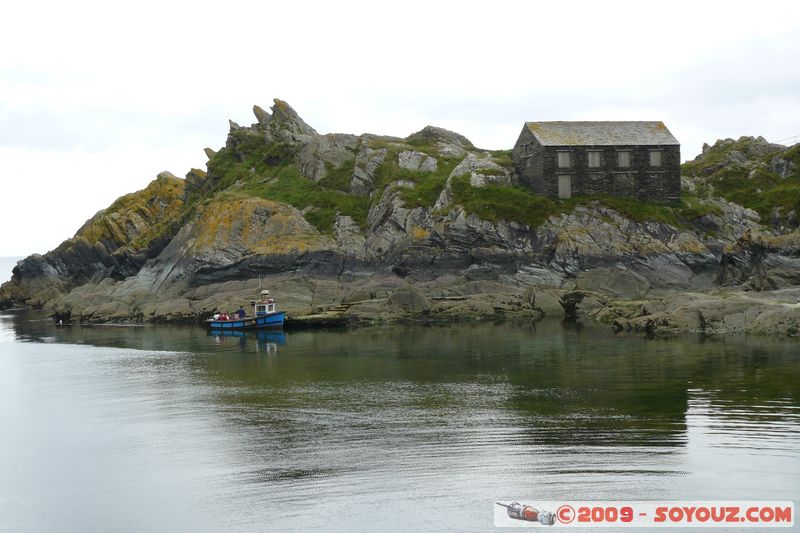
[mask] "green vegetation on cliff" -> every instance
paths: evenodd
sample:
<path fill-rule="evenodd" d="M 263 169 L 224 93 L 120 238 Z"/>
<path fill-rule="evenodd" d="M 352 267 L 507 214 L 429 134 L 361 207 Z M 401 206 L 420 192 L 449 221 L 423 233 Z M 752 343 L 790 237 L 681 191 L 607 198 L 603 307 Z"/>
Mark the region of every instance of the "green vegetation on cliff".
<path fill-rule="evenodd" d="M 537 227 L 546 221 L 548 217 L 571 212 L 578 206 L 596 203 L 608 207 L 637 222 L 655 221 L 678 226 L 682 226 L 707 214 L 720 214 L 719 207 L 709 204 L 703 204 L 693 195 L 684 193 L 681 201 L 675 205 L 668 205 L 606 195 L 589 195 L 577 196 L 567 200 L 554 200 L 541 196 L 522 186 L 511 186 L 487 185 L 477 188 L 470 185 L 468 176 L 461 176 L 452 180 L 453 203 L 463 206 L 467 212 L 473 213 L 486 220 L 495 221 L 503 220 L 524 223 L 532 227 Z"/>
<path fill-rule="evenodd" d="M 361 228 L 366 228 L 369 208 L 379 201 L 386 186 L 394 188 L 407 208 L 432 208 L 447 183 L 448 178 L 463 157 L 454 152 L 448 157 L 441 155 L 439 135 L 458 136 L 431 127 L 406 139 L 369 137 L 363 140 L 361 146 L 384 151 L 385 156 L 374 172 L 370 186 L 373 194 L 352 194 L 351 188 L 359 148 L 349 145 L 335 164 L 323 158 L 317 162 L 324 171 L 323 179 L 310 179 L 308 168 L 298 168 L 298 161 L 305 165 L 302 142 L 268 140 L 269 132 L 251 128 L 232 128 L 226 147 L 213 154 L 208 163 L 210 188 L 205 196 L 194 200 L 261 198 L 288 204 L 302 211 L 304 217 L 323 234 L 331 234 L 337 214 L 350 216 Z M 673 206 L 607 195 L 581 196 L 566 200 L 555 200 L 543 197 L 524 187 L 492 184 L 476 187 L 471 186 L 467 175 L 451 179 L 452 203 L 489 221 L 516 221 L 536 228 L 551 216 L 569 212 L 582 205 L 604 205 L 635 221 L 655 221 L 683 227 L 708 214 L 721 215 L 721 208 L 712 201 L 702 199 L 708 192 L 756 210 L 763 216 L 769 216 L 779 207 L 783 212 L 800 211 L 800 179 L 795 171 L 788 176 L 779 175 L 775 167 L 775 157 L 780 156 L 785 168 L 796 169 L 800 155 L 798 147 L 783 152 L 761 139 L 743 138 L 736 141 L 722 141 L 704 150 L 703 155 L 682 166 L 684 174 L 701 176 L 709 186 L 695 195 L 684 191 L 681 201 Z M 436 169 L 432 171 L 414 171 L 400 166 L 399 155 L 410 150 L 420 152 L 436 159 Z M 488 152 L 503 169 L 481 169 L 482 174 L 500 174 L 513 168 L 510 150 Z M 89 240 L 100 239 L 114 229 L 94 228 Z M 450 137 L 470 151 L 478 152 L 466 139 Z"/>
<path fill-rule="evenodd" d="M 457 159 L 439 158 L 437 170 L 432 172 L 415 172 L 400 168 L 397 162 L 397 157 L 390 151 L 390 155 L 377 172 L 380 185 L 394 183 L 400 180 L 413 183 L 414 187 L 401 187 L 399 191 L 401 199 L 408 208 L 420 207 L 432 207 L 444 187 L 448 177 L 458 163 Z"/>
<path fill-rule="evenodd" d="M 409 142 L 398 140 L 370 139 L 367 144 L 372 150 L 385 149 L 387 155 L 376 170 L 373 183 L 376 193 L 371 196 L 351 194 L 350 187 L 355 165 L 355 156 L 337 167 L 325 160 L 325 177 L 317 182 L 302 175 L 295 163 L 298 147 L 290 144 L 266 142 L 263 134 L 249 130 L 232 130 L 229 145 L 215 154 L 208 163 L 209 174 L 214 181 L 212 196 L 233 199 L 256 197 L 286 203 L 303 211 L 304 217 L 322 233 L 331 234 L 337 213 L 352 217 L 362 228 L 366 228 L 369 208 L 380 199 L 383 189 L 389 185 L 395 188 L 406 207 L 432 207 L 445 186 L 448 178 L 462 158 L 440 156 L 434 143 L 419 139 Z M 670 206 L 633 199 L 605 195 L 581 196 L 566 200 L 554 200 L 543 197 L 524 187 L 489 184 L 479 187 L 471 187 L 468 175 L 452 178 L 453 204 L 462 206 L 469 212 L 491 221 L 516 221 L 536 228 L 551 216 L 570 212 L 578 206 L 596 203 L 607 206 L 636 221 L 654 221 L 680 226 L 708 214 L 719 214 L 719 208 L 685 192 L 680 204 Z M 436 170 L 427 172 L 410 170 L 399 166 L 398 155 L 412 149 L 437 158 Z M 509 150 L 491 152 L 492 159 L 506 169 L 513 167 Z M 483 174 L 500 174 L 504 170 L 482 169 Z"/>
<path fill-rule="evenodd" d="M 390 185 L 404 182 L 408 185 L 413 184 L 413 186 L 398 186 L 400 196 L 406 206 L 410 208 L 419 207 L 432 207 L 444 187 L 448 177 L 461 159 L 453 157 L 444 157 L 440 155 L 435 144 L 426 139 L 412 135 L 407 142 L 397 141 L 393 142 L 377 139 L 371 139 L 368 146 L 373 149 L 386 149 L 386 156 L 384 160 L 375 172 L 375 188 L 379 191 Z M 437 169 L 431 172 L 419 171 L 413 171 L 400 167 L 398 160 L 400 153 L 409 150 L 414 150 L 435 158 L 437 162 Z"/>
<path fill-rule="evenodd" d="M 263 133 L 243 128 L 230 131 L 228 145 L 215 153 L 208 163 L 209 175 L 213 183 L 210 197 L 237 198 L 257 197 L 286 203 L 302 210 L 306 219 L 322 233 L 331 233 L 337 214 L 348 215 L 364 229 L 367 224 L 367 217 L 370 207 L 380 199 L 383 190 L 388 186 L 394 186 L 407 207 L 432 207 L 445 186 L 447 179 L 462 157 L 442 157 L 435 142 L 421 137 L 410 137 L 409 141 L 378 139 L 370 139 L 364 144 L 375 150 L 386 149 L 386 157 L 376 170 L 373 183 L 376 193 L 371 197 L 350 193 L 350 186 L 355 166 L 355 156 L 338 166 L 324 160 L 325 176 L 317 182 L 302 175 L 295 161 L 300 146 L 285 143 L 267 142 Z M 409 170 L 400 166 L 398 160 L 399 153 L 414 150 L 437 159 L 437 169 L 431 172 Z M 495 151 L 491 156 L 505 167 L 511 164 L 510 151 Z"/>
<path fill-rule="evenodd" d="M 453 194 L 453 203 L 464 207 L 467 212 L 473 213 L 486 220 L 495 221 L 503 220 L 520 222 L 535 227 L 540 225 L 550 216 L 559 212 L 558 203 L 522 187 L 504 186 L 489 184 L 479 188 L 470 186 L 469 175 L 455 177 L 451 182 L 451 190 Z"/>
<path fill-rule="evenodd" d="M 223 148 L 208 162 L 209 174 L 217 181 L 214 187 L 214 194 L 232 198 L 257 197 L 286 203 L 304 211 L 304 217 L 323 233 L 331 233 L 337 213 L 350 216 L 361 226 L 365 228 L 370 199 L 353 195 L 343 191 L 345 177 L 352 174 L 352 165 L 343 165 L 338 169 L 330 167 L 327 177 L 317 182 L 302 175 L 293 162 L 296 148 L 290 145 L 275 143 L 268 144 L 261 135 L 240 135 L 235 150 L 229 147 Z"/>
<path fill-rule="evenodd" d="M 325 161 L 326 177 L 319 181 L 319 185 L 326 189 L 341 192 L 350 193 L 350 185 L 355 167 L 355 159 L 353 158 L 338 167 L 329 162 Z"/>
<path fill-rule="evenodd" d="M 789 148 L 767 143 L 763 138 L 743 137 L 737 140 L 728 139 L 719 141 L 713 146 L 704 148 L 704 152 L 694 160 L 681 165 L 682 173 L 708 185 L 708 193 L 752 209 L 759 213 L 763 220 L 780 219 L 792 211 L 800 215 L 800 144 Z"/>
<path fill-rule="evenodd" d="M 444 188 L 447 180 L 448 174 L 456 164 L 454 163 L 436 172 L 421 177 L 414 180 L 415 186 L 411 188 L 404 188 L 400 190 L 400 196 L 404 203 L 408 207 L 425 207 L 429 208 L 433 206 L 441 192 Z"/>

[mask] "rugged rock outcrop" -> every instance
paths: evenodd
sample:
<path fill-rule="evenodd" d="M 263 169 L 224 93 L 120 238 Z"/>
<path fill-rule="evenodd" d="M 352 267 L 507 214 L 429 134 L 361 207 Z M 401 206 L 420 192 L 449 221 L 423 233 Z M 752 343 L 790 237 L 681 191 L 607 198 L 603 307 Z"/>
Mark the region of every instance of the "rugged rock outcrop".
<path fill-rule="evenodd" d="M 46 255 L 32 255 L 19 263 L 11 281 L 1 286 L 0 302 L 41 306 L 50 311 L 68 311 L 84 320 L 194 320 L 220 308 L 233 308 L 252 299 L 260 278 L 271 287 L 292 316 L 351 322 L 401 319 L 450 320 L 517 316 L 526 319 L 566 314 L 608 322 L 618 330 L 665 334 L 686 331 L 713 333 L 732 331 L 791 334 L 797 325 L 795 299 L 800 281 L 800 234 L 787 226 L 791 203 L 741 205 L 736 199 L 740 187 L 796 183 L 797 149 L 772 145 L 759 138 L 720 141 L 685 166 L 684 201 L 676 206 L 643 205 L 598 197 L 557 204 L 518 186 L 508 153 L 483 151 L 457 133 L 430 126 L 405 138 L 370 135 L 318 134 L 284 101 L 275 100 L 269 111 L 254 106 L 255 123 L 246 127 L 231 122 L 225 146 L 218 150 L 206 149 L 208 171 L 191 169 L 184 180 L 163 172 L 145 189 L 122 198 L 90 219 L 73 237 Z M 764 218 L 779 206 L 782 210 L 780 228 Z"/>
<path fill-rule="evenodd" d="M 656 335 L 671 335 L 687 333 L 717 334 L 738 333 L 797 336 L 800 332 L 800 289 L 796 288 L 756 293 L 736 290 L 732 291 L 711 291 L 700 293 L 694 292 L 668 295 L 662 298 L 645 301 L 629 302 L 607 302 L 607 305 L 590 311 L 589 316 L 612 324 L 616 331 L 631 331 Z"/>
<path fill-rule="evenodd" d="M 319 181 L 327 176 L 329 168 L 338 168 L 354 161 L 354 151 L 358 143 L 356 137 L 352 135 L 331 134 L 323 136 L 319 135 L 313 135 L 309 141 L 302 144 L 295 158 L 295 162 L 300 172 L 305 176 L 315 181 Z"/>
<path fill-rule="evenodd" d="M 437 170 L 437 159 L 416 150 L 402 151 L 398 156 L 398 164 L 400 168 L 417 172 L 433 172 Z"/>
<path fill-rule="evenodd" d="M 764 158 L 786 149 L 783 145 L 770 143 L 762 137 L 754 137 L 742 136 L 738 140 L 730 139 L 720 139 L 713 145 L 704 144 L 701 153 L 693 161 L 696 165 L 700 174 L 711 175 L 724 168 L 741 167 L 753 168 L 759 165 Z"/>
<path fill-rule="evenodd" d="M 449 175 L 444 189 L 436 200 L 435 209 L 443 209 L 450 205 L 452 198 L 452 183 L 453 179 L 464 176 L 469 176 L 470 185 L 474 187 L 481 187 L 489 183 L 508 185 L 512 185 L 511 171 L 502 167 L 492 160 L 490 154 L 482 154 L 468 153 Z"/>
<path fill-rule="evenodd" d="M 163 171 L 145 189 L 122 197 L 87 221 L 71 239 L 65 241 L 54 250 L 43 255 L 35 254 L 19 262 L 13 271 L 13 278 L 0 288 L 0 301 L 26 304 L 36 306 L 51 303 L 75 287 L 85 283 L 97 283 L 105 279 L 121 280 L 136 275 L 146 261 L 158 255 L 179 229 L 184 201 L 185 181 Z"/>
<path fill-rule="evenodd" d="M 442 128 L 431 126 L 427 126 L 420 131 L 410 135 L 405 140 L 413 145 L 434 145 L 439 156 L 446 157 L 461 157 L 470 149 L 474 149 L 473 144 L 465 137 L 459 134 Z"/>
<path fill-rule="evenodd" d="M 738 286 L 759 291 L 790 288 L 800 286 L 800 234 L 770 235 L 755 231 L 748 231 L 725 251 L 721 259 L 719 279 L 720 284 Z"/>
<path fill-rule="evenodd" d="M 254 105 L 254 113 L 258 122 L 253 128 L 266 133 L 266 142 L 282 142 L 289 143 L 306 141 L 318 135 L 314 129 L 304 122 L 294 109 L 287 103 L 279 99 L 273 99 L 274 104 L 271 108 L 271 115 L 259 107 Z"/>
<path fill-rule="evenodd" d="M 358 195 L 369 195 L 375 188 L 376 173 L 387 157 L 388 152 L 388 148 L 373 149 L 366 146 L 361 148 L 356 157 L 350 187 L 351 192 Z"/>
<path fill-rule="evenodd" d="M 796 231 L 800 222 L 800 174 L 797 169 L 800 164 L 800 144 L 789 147 L 767 142 L 763 137 L 742 137 L 737 140 L 729 139 L 719 140 L 712 146 L 704 145 L 703 152 L 692 161 L 685 163 L 682 167 L 684 174 L 691 177 L 690 183 L 694 193 L 722 197 L 759 213 L 762 222 L 771 226 L 774 231 L 785 232 Z"/>

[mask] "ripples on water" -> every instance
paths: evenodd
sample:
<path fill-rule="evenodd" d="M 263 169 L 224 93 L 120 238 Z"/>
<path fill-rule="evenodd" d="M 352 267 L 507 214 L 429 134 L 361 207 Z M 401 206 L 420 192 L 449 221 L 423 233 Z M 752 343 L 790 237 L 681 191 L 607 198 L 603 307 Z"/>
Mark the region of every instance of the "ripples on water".
<path fill-rule="evenodd" d="M 603 329 L 564 328 L 558 323 L 368 328 L 345 332 L 332 331 L 217 338 L 190 327 L 130 327 L 58 328 L 29 314 L 0 317 L 0 424 L 9 429 L 0 440 L 0 530 L 64 529 L 181 530 L 271 530 L 325 528 L 340 530 L 491 530 L 494 501 L 508 499 L 793 499 L 800 488 L 799 346 L 795 340 L 749 339 L 656 341 L 610 334 Z"/>

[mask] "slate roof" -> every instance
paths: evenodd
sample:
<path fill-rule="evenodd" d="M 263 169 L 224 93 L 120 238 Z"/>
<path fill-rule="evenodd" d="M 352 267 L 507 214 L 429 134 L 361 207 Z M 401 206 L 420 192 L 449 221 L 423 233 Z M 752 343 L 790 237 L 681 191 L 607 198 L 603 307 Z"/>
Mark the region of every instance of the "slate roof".
<path fill-rule="evenodd" d="M 661 121 L 555 121 L 551 122 L 526 122 L 525 125 L 542 146 L 597 146 L 620 145 L 680 145 L 677 140 Z"/>

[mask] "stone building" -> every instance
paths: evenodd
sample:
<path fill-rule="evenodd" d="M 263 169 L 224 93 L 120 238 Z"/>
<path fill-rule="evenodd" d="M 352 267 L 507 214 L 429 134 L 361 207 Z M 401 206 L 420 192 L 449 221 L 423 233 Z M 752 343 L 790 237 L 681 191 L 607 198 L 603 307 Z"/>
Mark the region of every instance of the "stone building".
<path fill-rule="evenodd" d="M 520 180 L 542 195 L 554 198 L 567 198 L 582 194 L 597 194 L 621 196 L 666 203 L 678 201 L 680 197 L 680 144 L 662 122 L 566 122 L 526 122 L 513 150 L 513 159 Z"/>

